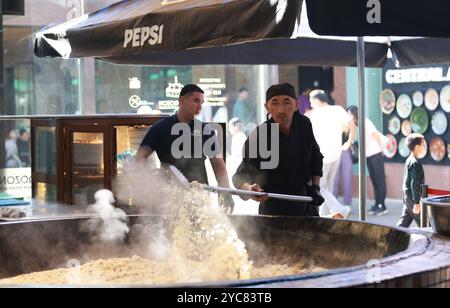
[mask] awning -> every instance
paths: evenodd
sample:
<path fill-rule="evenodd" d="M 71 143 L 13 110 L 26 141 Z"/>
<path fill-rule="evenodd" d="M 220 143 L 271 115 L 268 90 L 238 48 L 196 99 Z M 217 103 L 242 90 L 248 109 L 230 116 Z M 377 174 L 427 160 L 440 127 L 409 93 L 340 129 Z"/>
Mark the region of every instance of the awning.
<path fill-rule="evenodd" d="M 230 45 L 273 38 L 290 38 L 300 17 L 302 0 L 283 1 L 269 0 L 221 0 L 141 0 L 131 1 L 127 0 L 119 2 L 93 13 L 82 16 L 68 22 L 38 33 L 36 38 L 35 54 L 39 56 L 82 57 L 92 57 L 131 56 L 145 53 L 160 52 L 167 52 Z"/>
<path fill-rule="evenodd" d="M 123 1 L 68 22 L 36 33 L 35 54 L 41 57 L 61 57 L 65 58 L 94 57 L 115 63 L 134 64 L 176 65 L 217 64 L 291 64 L 317 66 L 356 66 L 356 54 L 355 41 L 350 39 L 330 38 L 317 38 L 309 28 L 305 11 L 301 17 L 302 0 L 230 0 L 226 1 L 210 0 L 191 0 L 187 1 L 173 0 L 141 0 L 137 1 Z M 386 60 L 388 45 L 375 42 L 366 44 L 367 66 L 382 66 Z"/>
<path fill-rule="evenodd" d="M 306 0 L 308 15 L 303 0 L 181 0 L 128 0 L 116 3 L 103 9 L 37 33 L 35 43 L 35 55 L 42 57 L 59 57 L 68 58 L 93 57 L 114 63 L 150 65 L 263 64 L 291 64 L 313 66 L 356 66 L 356 37 L 318 35 L 311 30 L 310 25 L 320 33 L 350 35 L 370 35 L 372 30 L 346 25 L 354 17 L 351 12 L 336 14 L 330 8 L 331 0 Z M 450 62 L 450 38 L 394 37 L 390 36 L 376 37 L 365 37 L 366 67 L 380 67 L 386 63 L 389 46 L 398 66 L 404 66 Z M 406 27 L 404 33 L 400 30 L 407 20 L 401 17 L 399 12 L 386 10 L 392 6 L 383 6 L 382 20 L 392 22 L 392 31 L 385 34 L 419 35 L 425 31 Z M 417 24 L 430 31 L 436 31 L 438 25 L 450 35 L 450 24 L 443 19 L 429 24 Z M 332 4 L 337 13 L 348 6 L 342 3 L 337 7 Z M 398 24 L 389 18 L 393 14 L 400 17 Z M 446 0 L 443 8 L 450 5 L 450 1 Z M 409 7 L 403 15 L 410 16 Z"/>
<path fill-rule="evenodd" d="M 448 22 L 450 9 L 450 1 L 446 0 L 419 0 L 415 1 L 409 0 L 347 0 L 343 1 L 329 0 L 306 0 L 308 7 L 308 14 L 310 25 L 314 32 L 320 35 L 359 36 L 393 36 L 450 37 L 450 23 Z"/>

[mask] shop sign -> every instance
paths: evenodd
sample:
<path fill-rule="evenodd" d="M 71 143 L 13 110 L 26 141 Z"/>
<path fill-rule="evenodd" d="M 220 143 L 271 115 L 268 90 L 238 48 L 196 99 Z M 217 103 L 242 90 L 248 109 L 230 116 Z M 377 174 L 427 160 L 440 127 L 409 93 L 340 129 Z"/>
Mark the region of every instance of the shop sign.
<path fill-rule="evenodd" d="M 159 109 L 160 110 L 168 110 L 172 111 L 178 108 L 179 104 L 178 98 L 179 98 L 181 91 L 184 85 L 180 83 L 177 76 L 174 77 L 174 81 L 173 83 L 169 82 L 169 83 L 165 90 L 166 98 L 168 99 L 158 101 Z"/>
<path fill-rule="evenodd" d="M 225 97 L 222 97 L 223 90 L 226 89 L 226 84 L 222 82 L 221 78 L 199 78 L 198 86 L 205 91 L 205 99 L 210 106 L 223 106 L 226 99 Z"/>
<path fill-rule="evenodd" d="M 450 81 L 450 67 L 446 68 L 440 67 L 431 67 L 427 68 L 400 69 L 391 69 L 386 71 L 386 82 L 389 84 L 398 84 L 417 83 L 440 82 L 445 82 Z"/>
<path fill-rule="evenodd" d="M 154 25 L 150 27 L 141 27 L 130 29 L 126 29 L 124 33 L 124 41 L 123 48 L 127 48 L 131 45 L 132 48 L 138 47 L 142 47 L 147 44 L 151 46 L 158 44 L 162 44 L 163 35 L 163 31 L 164 25 Z"/>
<path fill-rule="evenodd" d="M 31 168 L 8 168 L 6 169 L 0 169 L 0 193 L 6 193 L 15 197 L 32 198 L 32 187 Z"/>
<path fill-rule="evenodd" d="M 134 78 L 129 78 L 129 88 L 132 89 L 141 89 L 141 81 L 136 77 L 132 77 Z"/>

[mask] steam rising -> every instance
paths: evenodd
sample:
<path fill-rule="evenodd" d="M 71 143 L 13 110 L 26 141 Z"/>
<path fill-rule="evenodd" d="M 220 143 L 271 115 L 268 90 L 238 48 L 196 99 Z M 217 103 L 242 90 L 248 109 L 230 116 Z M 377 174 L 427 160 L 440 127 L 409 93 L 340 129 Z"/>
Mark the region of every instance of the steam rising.
<path fill-rule="evenodd" d="M 85 227 L 92 233 L 99 237 L 100 241 L 111 242 L 116 242 L 118 241 L 123 242 L 130 229 L 127 224 L 127 218 L 125 212 L 118 208 L 114 207 L 115 200 L 112 192 L 108 190 L 98 190 L 95 194 L 96 203 L 89 208 L 90 211 L 100 216 L 100 218 L 94 218 L 87 221 L 87 225 Z"/>
<path fill-rule="evenodd" d="M 131 200 L 141 213 L 150 214 L 165 214 L 167 221 L 157 232 L 153 231 L 146 236 L 140 236 L 139 241 L 143 247 L 147 247 L 149 256 L 167 260 L 179 265 L 176 269 L 182 277 L 187 265 L 194 261 L 199 268 L 197 277 L 192 277 L 192 271 L 189 272 L 190 277 L 183 277 L 183 281 L 199 281 L 217 279 L 244 279 L 250 277 L 251 262 L 249 260 L 245 245 L 239 238 L 227 217 L 217 205 L 212 204 L 210 195 L 197 186 L 193 190 L 189 190 L 182 186 L 163 169 L 157 170 L 148 170 L 145 166 L 134 163 L 130 163 L 116 184 L 117 196 L 120 204 Z M 150 226 L 141 226 L 144 231 Z"/>

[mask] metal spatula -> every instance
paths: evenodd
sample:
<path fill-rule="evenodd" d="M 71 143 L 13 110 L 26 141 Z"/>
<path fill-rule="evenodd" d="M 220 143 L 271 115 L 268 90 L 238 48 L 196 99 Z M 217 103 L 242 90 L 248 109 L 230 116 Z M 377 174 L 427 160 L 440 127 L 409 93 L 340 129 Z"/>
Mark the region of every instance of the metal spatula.
<path fill-rule="evenodd" d="M 310 202 L 313 200 L 311 197 L 305 196 L 291 195 L 271 193 L 250 191 L 246 190 L 233 189 L 206 185 L 202 184 L 202 188 L 207 191 L 227 194 L 243 196 L 247 196 L 249 197 L 254 196 L 259 197 L 267 195 L 269 198 L 285 200 L 289 201 L 302 202 Z M 190 183 L 184 175 L 174 166 L 170 165 L 168 169 L 172 175 L 176 178 L 179 183 L 188 189 L 193 189 Z"/>

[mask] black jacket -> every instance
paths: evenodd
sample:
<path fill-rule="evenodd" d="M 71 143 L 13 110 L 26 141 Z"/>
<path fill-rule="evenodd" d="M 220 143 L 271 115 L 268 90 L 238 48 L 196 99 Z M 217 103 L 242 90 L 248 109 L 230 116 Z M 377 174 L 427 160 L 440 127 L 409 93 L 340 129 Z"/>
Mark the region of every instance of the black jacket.
<path fill-rule="evenodd" d="M 258 149 L 262 139 L 266 141 L 270 150 L 273 144 L 269 126 L 275 122 L 271 119 L 263 123 L 251 133 L 244 146 L 244 158 L 233 178 L 234 185 L 240 189 L 245 182 L 252 184 L 257 183 L 267 192 L 297 195 L 305 195 L 305 188 L 313 176 L 322 176 L 323 156 L 313 134 L 312 126 L 310 120 L 306 117 L 295 112 L 289 136 L 279 132 L 278 136 L 279 140 L 279 162 L 275 169 L 264 169 L 261 163 L 270 161 L 270 158 L 265 158 L 264 152 L 258 150 L 256 154 L 251 157 L 250 144 L 258 144 Z M 271 199 L 260 204 L 259 213 L 265 215 L 308 216 L 318 216 L 317 208 L 309 205 L 310 204 L 280 200 Z M 268 132 L 266 135 L 264 129 Z"/>

